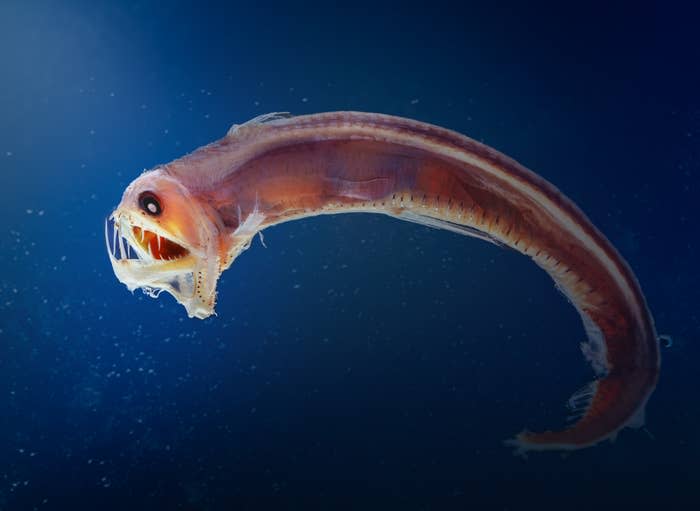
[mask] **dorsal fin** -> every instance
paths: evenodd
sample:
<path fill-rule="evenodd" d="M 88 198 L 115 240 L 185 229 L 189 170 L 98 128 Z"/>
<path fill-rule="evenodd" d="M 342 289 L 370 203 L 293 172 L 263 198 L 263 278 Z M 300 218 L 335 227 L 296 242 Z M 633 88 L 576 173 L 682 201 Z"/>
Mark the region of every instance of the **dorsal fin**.
<path fill-rule="evenodd" d="M 276 120 L 285 119 L 293 117 L 292 113 L 286 112 L 274 112 L 260 115 L 241 124 L 234 124 L 227 133 L 227 136 L 231 136 L 237 133 L 242 129 L 249 127 L 271 122 Z"/>

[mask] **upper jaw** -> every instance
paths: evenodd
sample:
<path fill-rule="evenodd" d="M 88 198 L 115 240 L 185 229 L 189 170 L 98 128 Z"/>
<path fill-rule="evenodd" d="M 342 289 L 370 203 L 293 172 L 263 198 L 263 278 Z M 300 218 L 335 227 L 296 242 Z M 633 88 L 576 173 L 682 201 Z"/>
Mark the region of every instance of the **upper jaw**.
<path fill-rule="evenodd" d="M 190 258 L 188 256 L 195 255 L 198 251 L 186 242 L 176 238 L 171 234 L 164 231 L 157 223 L 149 221 L 145 218 L 135 217 L 127 212 L 121 212 L 117 210 L 108 218 L 105 228 L 106 241 L 110 257 L 117 260 L 129 259 L 134 262 L 148 263 L 150 265 L 159 265 L 172 266 L 168 263 Z M 108 232 L 110 227 L 109 222 L 113 231 L 111 246 Z"/>

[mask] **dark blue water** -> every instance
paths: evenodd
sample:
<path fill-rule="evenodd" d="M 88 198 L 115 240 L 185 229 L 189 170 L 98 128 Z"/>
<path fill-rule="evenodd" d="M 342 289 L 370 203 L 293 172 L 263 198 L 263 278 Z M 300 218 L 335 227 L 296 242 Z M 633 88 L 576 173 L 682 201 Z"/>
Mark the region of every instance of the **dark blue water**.
<path fill-rule="evenodd" d="M 479 510 L 542 507 L 675 506 L 699 481 L 698 359 L 700 138 L 699 58 L 694 12 L 666 3 L 625 7 L 452 7 L 431 2 L 423 6 L 273 4 L 122 2 L 5 2 L 0 3 L 0 464 L 0 509 L 154 509 L 213 510 L 266 507 L 269 498 L 323 497 L 365 507 L 433 509 L 466 503 Z M 415 118 L 455 129 L 504 151 L 553 182 L 580 205 L 626 257 L 638 275 L 661 333 L 673 334 L 674 346 L 664 351 L 660 383 L 647 408 L 647 430 L 624 430 L 616 441 L 565 456 L 552 452 L 517 458 L 501 442 L 523 428 L 559 427 L 567 414 L 565 399 L 593 376 L 577 347 L 585 337 L 579 319 L 545 274 L 524 257 L 472 239 L 375 216 L 355 215 L 314 218 L 274 227 L 226 272 L 220 284 L 218 317 L 192 321 L 172 298 L 132 295 L 113 277 L 102 239 L 103 222 L 130 181 L 142 171 L 223 136 L 230 126 L 271 110 L 304 113 L 343 109 L 383 112 Z"/>

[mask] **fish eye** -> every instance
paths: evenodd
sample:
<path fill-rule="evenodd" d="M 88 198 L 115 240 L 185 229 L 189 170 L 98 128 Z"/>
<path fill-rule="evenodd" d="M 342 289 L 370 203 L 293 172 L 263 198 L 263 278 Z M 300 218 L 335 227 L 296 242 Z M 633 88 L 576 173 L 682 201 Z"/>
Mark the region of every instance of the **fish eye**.
<path fill-rule="evenodd" d="M 159 216 L 162 212 L 162 207 L 157 197 L 151 192 L 146 191 L 140 194 L 138 202 L 142 210 L 150 215 L 155 216 Z"/>

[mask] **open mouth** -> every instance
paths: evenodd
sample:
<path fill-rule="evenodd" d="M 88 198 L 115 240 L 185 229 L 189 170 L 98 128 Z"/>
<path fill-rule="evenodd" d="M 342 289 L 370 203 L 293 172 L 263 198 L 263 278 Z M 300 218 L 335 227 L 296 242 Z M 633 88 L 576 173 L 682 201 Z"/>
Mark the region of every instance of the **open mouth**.
<path fill-rule="evenodd" d="M 132 231 L 134 236 L 133 238 L 140 246 L 144 250 L 151 255 L 154 259 L 163 260 L 171 260 L 178 259 L 188 254 L 187 249 L 167 238 L 150 231 L 137 226 L 133 226 Z"/>
<path fill-rule="evenodd" d="M 170 261 L 180 259 L 190 253 L 186 248 L 166 237 L 139 226 L 130 226 L 124 222 L 113 222 L 108 219 L 105 226 L 105 234 L 107 246 L 110 253 L 116 260 L 127 259 L 145 260 L 150 258 L 162 261 Z M 130 229 L 130 233 L 126 231 Z"/>

